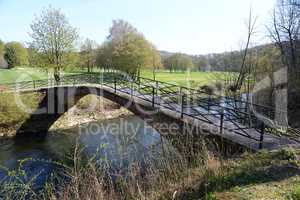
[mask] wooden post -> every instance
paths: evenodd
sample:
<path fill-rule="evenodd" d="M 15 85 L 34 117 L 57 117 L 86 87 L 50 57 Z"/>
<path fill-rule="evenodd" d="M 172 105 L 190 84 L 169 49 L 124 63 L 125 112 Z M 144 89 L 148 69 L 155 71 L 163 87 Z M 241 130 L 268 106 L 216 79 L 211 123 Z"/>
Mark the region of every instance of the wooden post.
<path fill-rule="evenodd" d="M 263 148 L 263 144 L 265 129 L 265 125 L 262 121 L 261 130 L 260 135 L 261 133 L 260 138 L 259 149 L 262 149 Z"/>
<path fill-rule="evenodd" d="M 33 81 L 33 86 L 34 90 L 36 88 L 36 84 L 34 79 Z"/>

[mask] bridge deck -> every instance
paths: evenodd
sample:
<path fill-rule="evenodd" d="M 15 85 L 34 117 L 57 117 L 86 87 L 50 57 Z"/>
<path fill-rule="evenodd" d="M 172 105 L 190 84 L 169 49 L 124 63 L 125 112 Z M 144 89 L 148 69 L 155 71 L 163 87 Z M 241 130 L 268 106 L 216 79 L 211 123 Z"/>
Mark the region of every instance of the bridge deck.
<path fill-rule="evenodd" d="M 221 133 L 220 128 L 217 124 L 220 124 L 220 118 L 211 115 L 206 117 L 215 124 L 209 124 L 205 122 L 206 119 L 200 117 L 199 119 L 192 117 L 187 114 L 184 114 L 181 119 L 181 107 L 177 104 L 173 104 L 171 107 L 175 109 L 170 109 L 168 104 L 164 104 L 159 97 L 155 101 L 155 108 L 159 109 L 159 111 L 171 117 L 177 118 L 201 128 L 207 132 L 207 134 L 211 134 L 226 138 L 233 142 L 247 147 L 253 150 L 259 150 L 260 146 L 260 133 L 254 129 L 248 129 L 244 130 L 252 137 L 257 139 L 257 141 L 241 135 L 237 134 L 229 130 L 236 128 L 247 128 L 241 124 L 235 124 L 224 120 L 223 133 Z M 289 147 L 300 148 L 300 144 L 295 141 L 283 136 L 281 137 L 265 133 L 263 143 L 263 148 L 270 150 L 278 149 L 284 147 Z M 150 95 L 143 98 L 132 96 L 128 94 L 129 90 L 125 91 L 121 90 L 117 90 L 117 94 L 132 100 L 137 103 L 146 106 L 151 107 L 152 103 L 151 101 L 152 97 Z M 106 86 L 101 87 L 110 92 L 114 92 L 114 89 Z M 196 107 L 197 110 L 207 113 L 208 111 L 203 109 L 202 107 Z M 186 113 L 191 112 L 187 110 Z"/>

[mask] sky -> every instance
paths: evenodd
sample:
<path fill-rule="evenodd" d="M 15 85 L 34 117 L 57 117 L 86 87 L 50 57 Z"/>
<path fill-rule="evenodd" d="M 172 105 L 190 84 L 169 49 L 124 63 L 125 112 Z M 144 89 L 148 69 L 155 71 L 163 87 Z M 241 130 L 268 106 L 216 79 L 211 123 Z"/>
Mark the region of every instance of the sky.
<path fill-rule="evenodd" d="M 150 41 L 160 50 L 164 50 L 172 52 L 179 52 L 191 54 L 200 54 L 215 53 L 240 49 L 243 45 L 246 38 L 246 22 L 249 15 L 250 7 L 253 11 L 253 15 L 257 17 L 256 33 L 253 39 L 253 45 L 266 43 L 269 42 L 265 26 L 269 23 L 272 9 L 273 9 L 275 0 L 0 0 L 0 39 L 6 42 L 11 41 L 19 41 L 25 44 L 30 41 L 30 25 L 37 15 L 38 17 L 42 10 L 50 6 L 61 9 L 68 19 L 71 25 L 78 28 L 81 38 L 89 38 L 94 40 L 101 44 L 105 39 L 107 35 L 113 19 L 123 19 L 127 21 L 137 28 Z"/>

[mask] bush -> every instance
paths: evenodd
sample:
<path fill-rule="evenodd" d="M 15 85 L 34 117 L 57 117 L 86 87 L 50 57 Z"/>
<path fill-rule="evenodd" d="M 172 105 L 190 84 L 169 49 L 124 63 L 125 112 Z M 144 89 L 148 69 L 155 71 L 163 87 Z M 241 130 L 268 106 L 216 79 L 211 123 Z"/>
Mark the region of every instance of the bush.
<path fill-rule="evenodd" d="M 279 154 L 280 158 L 280 159 L 284 160 L 293 161 L 297 160 L 297 155 L 294 149 L 290 148 L 282 148 L 284 149 L 280 150 L 278 154 Z"/>
<path fill-rule="evenodd" d="M 23 106 L 27 109 L 33 109 L 37 107 L 38 103 L 39 95 L 36 93 L 32 93 L 22 94 L 16 97 L 14 93 L 10 93 L 2 92 L 4 93 L 0 93 L 0 126 L 2 126 L 6 127 L 15 125 L 19 123 L 22 123 L 29 115 L 29 113 L 25 111 L 19 103 L 20 102 L 22 102 Z"/>
<path fill-rule="evenodd" d="M 212 86 L 208 85 L 204 85 L 200 87 L 200 90 L 208 94 L 208 95 L 212 95 L 215 94 L 215 88 Z"/>
<path fill-rule="evenodd" d="M 223 84 L 221 82 L 217 82 L 215 85 L 215 86 L 218 91 L 222 91 L 223 89 Z"/>
<path fill-rule="evenodd" d="M 297 185 L 296 185 L 291 193 L 291 199 L 294 200 L 300 200 L 300 184 L 299 184 Z"/>
<path fill-rule="evenodd" d="M 21 43 L 15 42 L 10 42 L 5 45 L 5 50 L 4 57 L 9 67 L 10 68 L 23 65 L 28 65 L 28 54 L 27 50 Z"/>
<path fill-rule="evenodd" d="M 207 200 L 216 200 L 216 198 L 214 194 L 212 193 L 208 193 L 205 198 Z"/>

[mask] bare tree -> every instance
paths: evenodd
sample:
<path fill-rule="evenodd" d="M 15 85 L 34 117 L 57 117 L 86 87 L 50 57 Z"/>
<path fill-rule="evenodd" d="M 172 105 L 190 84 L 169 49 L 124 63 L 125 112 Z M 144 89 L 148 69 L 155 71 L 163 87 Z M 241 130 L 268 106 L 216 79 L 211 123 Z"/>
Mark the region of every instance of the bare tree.
<path fill-rule="evenodd" d="M 253 18 L 252 14 L 252 10 L 250 9 L 249 17 L 247 25 L 247 39 L 245 48 L 243 53 L 240 70 L 238 77 L 235 83 L 235 84 L 229 89 L 235 93 L 236 91 L 240 90 L 245 80 L 247 73 L 251 70 L 249 69 L 247 69 L 247 58 L 252 37 L 254 34 L 256 25 L 257 17 Z M 248 68 L 251 66 L 249 64 Z"/>
<path fill-rule="evenodd" d="M 60 74 L 63 64 L 64 56 L 74 48 L 74 44 L 78 37 L 77 30 L 70 25 L 66 17 L 60 10 L 50 7 L 43 11 L 41 15 L 35 19 L 31 25 L 32 32 L 30 35 L 33 40 L 31 46 L 41 53 L 46 57 L 48 62 L 48 66 L 54 67 L 54 76 L 56 81 L 60 81 Z"/>
<path fill-rule="evenodd" d="M 271 38 L 275 43 L 278 48 L 280 49 L 281 53 L 282 61 L 289 69 L 291 73 L 295 72 L 299 72 L 299 66 L 300 61 L 299 52 L 299 47 L 300 25 L 300 0 L 278 0 L 277 5 L 273 12 L 272 25 L 268 28 Z"/>
<path fill-rule="evenodd" d="M 82 67 L 87 68 L 88 72 L 92 72 L 93 68 L 96 64 L 96 50 L 98 46 L 97 42 L 89 39 L 87 38 L 83 43 L 81 46 L 80 51 L 80 57 L 81 61 L 80 62 Z"/>
<path fill-rule="evenodd" d="M 268 27 L 269 32 L 271 38 L 281 52 L 281 60 L 284 66 L 288 67 L 287 74 L 287 86 L 284 85 L 280 87 L 287 88 L 287 103 L 288 121 L 291 126 L 300 127 L 299 123 L 300 95 L 299 81 L 300 73 L 300 43 L 299 39 L 300 33 L 300 0 L 278 0 L 275 8 L 273 14 L 272 21 L 272 25 Z"/>

